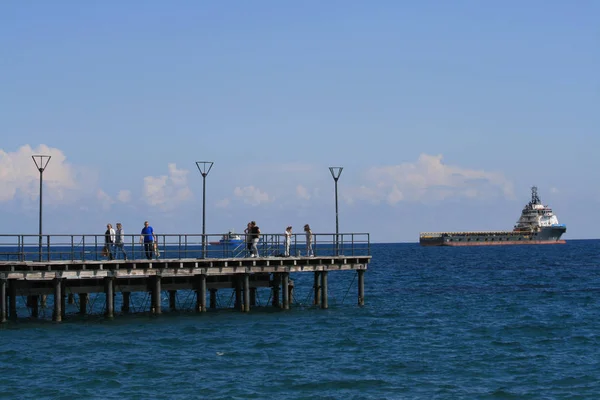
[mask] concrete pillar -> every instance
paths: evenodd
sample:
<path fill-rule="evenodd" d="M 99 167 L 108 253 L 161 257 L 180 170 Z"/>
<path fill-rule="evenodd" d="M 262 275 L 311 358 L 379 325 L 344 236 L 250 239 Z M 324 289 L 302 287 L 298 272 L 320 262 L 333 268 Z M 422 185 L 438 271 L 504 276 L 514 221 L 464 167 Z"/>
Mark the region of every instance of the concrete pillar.
<path fill-rule="evenodd" d="M 279 308 L 280 306 L 279 286 L 281 281 L 280 274 L 278 273 L 273 273 L 272 290 L 273 297 L 272 299 L 272 303 L 273 307 Z"/>
<path fill-rule="evenodd" d="M 112 277 L 104 277 L 105 290 L 106 304 L 105 317 L 110 319 L 114 318 L 114 281 Z"/>
<path fill-rule="evenodd" d="M 152 300 L 152 310 L 151 310 L 154 314 L 158 315 L 162 313 L 161 308 L 161 276 L 155 276 L 153 277 Z"/>
<path fill-rule="evenodd" d="M 243 311 L 245 312 L 249 312 L 250 310 L 250 291 L 249 274 L 244 274 L 243 279 L 243 286 L 244 284 L 243 291 L 244 298 Z"/>
<path fill-rule="evenodd" d="M 74 295 L 73 293 L 69 293 L 68 296 L 67 303 L 71 305 L 74 304 Z"/>
<path fill-rule="evenodd" d="M 358 305 L 360 306 L 364 306 L 364 276 L 365 270 L 358 270 Z"/>
<path fill-rule="evenodd" d="M 60 298 L 61 303 L 61 307 L 62 319 L 64 319 L 66 315 L 66 295 L 65 297 L 66 289 L 66 280 L 62 279 L 61 280 L 61 292 L 62 296 Z"/>
<path fill-rule="evenodd" d="M 291 307 L 293 302 L 294 296 L 294 281 L 290 279 L 289 278 L 288 289 L 288 295 L 290 307 Z"/>
<path fill-rule="evenodd" d="M 250 305 L 251 307 L 256 306 L 257 288 L 255 287 L 251 287 L 250 290 Z"/>
<path fill-rule="evenodd" d="M 314 291 L 314 305 L 320 305 L 321 301 L 321 272 L 319 271 L 315 271 L 314 274 L 314 283 L 313 287 Z"/>
<path fill-rule="evenodd" d="M 206 296 L 207 292 L 206 279 L 206 275 L 202 274 L 196 276 L 196 290 L 197 294 L 196 311 L 199 312 L 206 312 Z"/>
<path fill-rule="evenodd" d="M 234 279 L 235 291 L 235 309 L 242 311 L 243 311 L 242 302 L 242 293 L 241 282 L 238 276 L 234 276 L 233 279 Z"/>
<path fill-rule="evenodd" d="M 121 312 L 124 313 L 129 313 L 130 309 L 130 292 L 122 292 L 122 305 Z"/>
<path fill-rule="evenodd" d="M 169 293 L 169 305 L 170 311 L 176 311 L 176 295 L 177 291 L 175 290 L 170 290 Z"/>
<path fill-rule="evenodd" d="M 62 308 L 63 301 L 62 288 L 62 278 L 56 278 L 53 280 L 54 286 L 54 300 L 53 321 L 57 322 L 61 322 L 63 313 Z"/>
<path fill-rule="evenodd" d="M 4 323 L 7 322 L 7 280 L 3 278 L 1 279 L 0 280 L 0 323 Z"/>
<path fill-rule="evenodd" d="M 39 296 L 37 295 L 31 295 L 33 296 L 28 296 L 28 301 L 31 308 L 31 314 L 32 318 L 38 318 L 39 316 Z"/>
<path fill-rule="evenodd" d="M 40 304 L 42 308 L 46 308 L 47 306 L 47 295 L 42 295 L 41 297 L 41 301 L 40 303 L 42 304 Z"/>
<path fill-rule="evenodd" d="M 210 297 L 209 302 L 210 300 L 209 307 L 212 309 L 216 309 L 217 307 L 217 289 L 213 289 L 215 288 L 211 289 L 210 290 Z"/>
<path fill-rule="evenodd" d="M 9 297 L 9 319 L 13 321 L 17 319 L 16 302 L 16 283 L 13 279 L 8 281 Z"/>
<path fill-rule="evenodd" d="M 289 292 L 288 288 L 289 280 L 289 273 L 282 273 L 281 286 L 283 301 L 283 309 L 289 309 Z"/>
<path fill-rule="evenodd" d="M 82 315 L 86 315 L 87 313 L 88 297 L 88 293 L 80 293 L 79 296 L 79 305 L 80 311 L 78 312 Z"/>
<path fill-rule="evenodd" d="M 322 271 L 321 274 L 321 293 L 322 291 L 321 298 L 321 308 L 323 309 L 327 309 L 328 307 L 328 282 L 327 276 L 328 278 L 328 272 L 326 271 Z"/>

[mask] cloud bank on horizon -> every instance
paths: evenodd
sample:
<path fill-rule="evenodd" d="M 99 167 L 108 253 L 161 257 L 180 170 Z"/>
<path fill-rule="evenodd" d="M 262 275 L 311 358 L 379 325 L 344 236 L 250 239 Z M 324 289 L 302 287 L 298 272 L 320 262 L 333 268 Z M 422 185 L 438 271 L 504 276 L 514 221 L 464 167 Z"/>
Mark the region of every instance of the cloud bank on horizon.
<path fill-rule="evenodd" d="M 166 162 L 164 174 L 157 176 L 138 175 L 142 190 L 138 194 L 132 191 L 131 186 L 107 189 L 98 187 L 98 177 L 102 172 L 100 167 L 74 165 L 69 162 L 66 154 L 60 149 L 42 144 L 35 147 L 24 145 L 15 151 L 0 150 L 0 203 L 18 200 L 32 201 L 39 197 L 39 174 L 30 156 L 36 154 L 45 154 L 53 157 L 44 173 L 45 200 L 56 206 L 71 206 L 80 202 L 90 208 L 96 204 L 105 211 L 115 204 L 135 204 L 140 201 L 160 212 L 172 211 L 192 201 L 194 197 L 188 178 L 190 170 L 179 168 L 175 162 Z M 365 202 L 373 204 L 386 203 L 391 206 L 404 202 L 422 202 L 441 201 L 452 198 L 467 198 L 514 197 L 512 183 L 500 172 L 470 169 L 444 163 L 442 155 L 420 154 L 415 162 L 404 162 L 398 165 L 376 166 L 369 167 L 354 185 L 345 184 L 339 198 L 349 204 Z M 227 189 L 229 196 L 216 200 L 215 207 L 230 208 L 242 203 L 251 206 L 262 206 L 272 204 L 284 198 L 289 202 L 319 202 L 322 188 L 309 186 L 310 176 L 318 170 L 309 166 L 283 165 L 276 169 L 271 168 L 268 180 L 258 176 L 246 186 L 237 186 Z M 293 187 L 281 188 L 281 181 L 293 182 Z"/>

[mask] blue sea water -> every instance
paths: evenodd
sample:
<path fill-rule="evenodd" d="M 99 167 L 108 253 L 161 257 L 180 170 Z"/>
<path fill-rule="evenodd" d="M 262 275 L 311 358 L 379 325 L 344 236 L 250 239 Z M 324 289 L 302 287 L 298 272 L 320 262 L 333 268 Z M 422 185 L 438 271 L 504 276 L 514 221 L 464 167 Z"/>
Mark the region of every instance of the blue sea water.
<path fill-rule="evenodd" d="M 373 259 L 365 276 L 366 306 L 356 306 L 356 277 L 354 272 L 330 272 L 330 309 L 323 310 L 310 306 L 311 274 L 291 274 L 297 284 L 293 307 L 289 312 L 260 306 L 245 314 L 226 308 L 200 315 L 189 312 L 166 313 L 156 318 L 142 313 L 105 320 L 100 316 L 69 318 L 62 323 L 24 319 L 0 326 L 0 398 L 39 399 L 341 399 L 597 399 L 600 395 L 600 270 L 598 266 L 599 240 L 587 240 L 552 246 L 505 246 L 450 248 L 424 248 L 414 244 L 376 244 L 371 247 Z M 220 295 L 223 308 L 229 304 L 227 293 Z M 269 294 L 262 292 L 262 305 Z"/>

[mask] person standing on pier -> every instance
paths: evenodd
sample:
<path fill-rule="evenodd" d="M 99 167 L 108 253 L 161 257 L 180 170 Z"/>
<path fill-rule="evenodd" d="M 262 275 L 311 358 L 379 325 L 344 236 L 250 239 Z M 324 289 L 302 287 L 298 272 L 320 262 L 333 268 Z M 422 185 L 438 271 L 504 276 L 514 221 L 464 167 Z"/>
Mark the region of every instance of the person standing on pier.
<path fill-rule="evenodd" d="M 124 260 L 127 260 L 127 255 L 124 249 L 124 244 L 125 236 L 124 231 L 120 222 L 119 221 L 116 225 L 115 246 L 115 256 L 117 256 L 117 258 L 120 251 L 123 254 Z"/>
<path fill-rule="evenodd" d="M 285 231 L 284 235 L 284 243 L 285 249 L 284 254 L 285 258 L 290 256 L 290 248 L 292 233 L 292 226 L 288 226 Z"/>
<path fill-rule="evenodd" d="M 103 252 L 106 257 L 110 260 L 114 260 L 113 251 L 113 244 L 115 240 L 115 230 L 113 229 L 111 224 L 107 224 L 107 229 L 105 232 L 105 244 Z"/>
<path fill-rule="evenodd" d="M 251 252 L 252 244 L 252 223 L 250 222 L 248 222 L 247 227 L 244 231 L 245 235 L 245 239 L 248 252 Z"/>
<path fill-rule="evenodd" d="M 251 257 L 259 257 L 258 250 L 258 248 L 257 248 L 260 236 L 260 228 L 257 226 L 255 221 L 251 221 L 251 235 L 252 239 L 251 252 Z"/>
<path fill-rule="evenodd" d="M 304 229 L 306 236 L 306 254 L 309 258 L 310 257 L 314 256 L 312 245 L 313 235 L 311 230 L 309 224 L 305 224 Z"/>
<path fill-rule="evenodd" d="M 150 225 L 148 221 L 144 221 L 144 227 L 141 232 L 141 240 L 143 241 L 145 254 L 147 259 L 150 260 L 153 258 L 154 250 L 154 242 L 156 239 L 153 229 Z"/>

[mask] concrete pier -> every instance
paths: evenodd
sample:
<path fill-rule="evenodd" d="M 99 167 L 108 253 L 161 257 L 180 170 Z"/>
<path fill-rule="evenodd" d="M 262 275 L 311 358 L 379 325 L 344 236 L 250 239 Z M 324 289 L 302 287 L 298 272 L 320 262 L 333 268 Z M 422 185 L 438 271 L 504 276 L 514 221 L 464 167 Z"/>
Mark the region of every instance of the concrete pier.
<path fill-rule="evenodd" d="M 26 304 L 33 318 L 38 316 L 41 298 L 50 295 L 49 305 L 53 307 L 52 320 L 58 322 L 65 318 L 68 297 L 78 298 L 79 304 L 69 304 L 69 311 L 84 315 L 93 311 L 95 296 L 90 300 L 90 294 L 99 293 L 104 294 L 105 302 L 103 308 L 106 318 L 115 318 L 115 301 L 121 301 L 119 312 L 124 313 L 146 311 L 158 316 L 163 312 L 161 294 L 168 293 L 169 311 L 185 308 L 201 313 L 207 312 L 207 296 L 209 308 L 214 310 L 219 306 L 231 307 L 231 301 L 218 304 L 218 291 L 224 289 L 233 290 L 235 297 L 234 308 L 248 314 L 257 303 L 257 290 L 261 288 L 270 290 L 272 306 L 286 310 L 292 309 L 294 285 L 289 274 L 313 273 L 313 286 L 306 289 L 312 292 L 314 306 L 328 309 L 328 280 L 330 272 L 343 271 L 355 271 L 358 276 L 357 305 L 364 305 L 364 273 L 372 256 L 275 257 L 211 259 L 186 259 L 83 261 L 74 260 L 33 262 L 29 261 L 0 261 L 0 323 L 17 319 L 17 295 L 26 299 L 22 304 Z M 190 301 L 185 306 L 186 299 L 177 304 L 178 290 L 188 290 Z M 136 296 L 132 301 L 132 293 L 145 293 L 149 301 Z"/>

